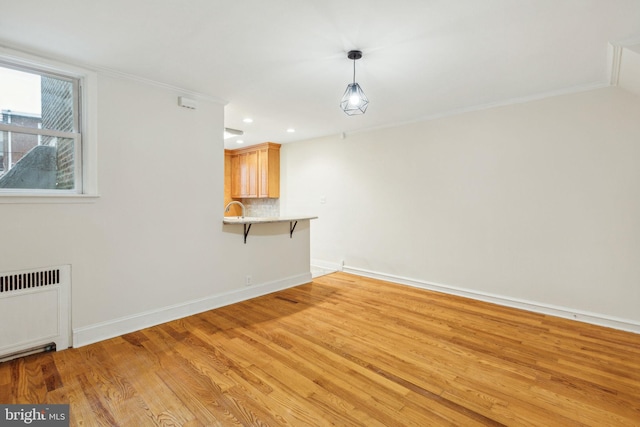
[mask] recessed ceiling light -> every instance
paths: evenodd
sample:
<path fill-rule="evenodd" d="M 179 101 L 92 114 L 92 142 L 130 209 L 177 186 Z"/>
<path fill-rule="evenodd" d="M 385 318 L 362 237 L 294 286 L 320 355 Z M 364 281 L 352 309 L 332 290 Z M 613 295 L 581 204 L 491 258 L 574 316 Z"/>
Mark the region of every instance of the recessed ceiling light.
<path fill-rule="evenodd" d="M 245 123 L 252 123 L 253 121 L 253 119 L 249 118 L 244 118 L 243 121 Z"/>
<path fill-rule="evenodd" d="M 242 140 L 236 140 L 236 143 L 238 144 L 242 144 L 245 142 Z"/>
<path fill-rule="evenodd" d="M 286 131 L 289 133 L 294 133 L 295 131 L 295 129 L 293 128 L 288 128 Z"/>

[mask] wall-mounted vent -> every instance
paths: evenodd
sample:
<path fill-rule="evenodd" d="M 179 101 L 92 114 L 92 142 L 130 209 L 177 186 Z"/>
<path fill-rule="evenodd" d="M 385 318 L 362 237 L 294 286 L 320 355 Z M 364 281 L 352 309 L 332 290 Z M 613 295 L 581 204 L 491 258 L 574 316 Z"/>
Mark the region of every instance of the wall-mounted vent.
<path fill-rule="evenodd" d="M 0 293 L 9 292 L 42 287 L 61 283 L 60 282 L 60 269 L 50 269 L 52 270 L 36 271 L 5 275 L 0 275 Z"/>
<path fill-rule="evenodd" d="M 71 265 L 63 265 L 54 267 L 38 268 L 29 270 L 0 272 L 0 362 L 40 351 L 61 350 L 69 347 L 71 343 L 70 318 L 70 293 Z"/>

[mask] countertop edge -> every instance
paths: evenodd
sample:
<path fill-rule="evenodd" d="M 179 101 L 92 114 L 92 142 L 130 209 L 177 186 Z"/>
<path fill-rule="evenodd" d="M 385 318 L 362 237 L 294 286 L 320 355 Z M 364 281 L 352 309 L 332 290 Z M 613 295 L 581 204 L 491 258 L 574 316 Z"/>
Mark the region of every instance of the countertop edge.
<path fill-rule="evenodd" d="M 317 219 L 317 216 L 284 216 L 282 217 L 246 217 L 242 218 L 234 217 L 227 217 L 223 218 L 223 224 L 247 224 L 268 223 L 289 222 L 307 220 Z"/>

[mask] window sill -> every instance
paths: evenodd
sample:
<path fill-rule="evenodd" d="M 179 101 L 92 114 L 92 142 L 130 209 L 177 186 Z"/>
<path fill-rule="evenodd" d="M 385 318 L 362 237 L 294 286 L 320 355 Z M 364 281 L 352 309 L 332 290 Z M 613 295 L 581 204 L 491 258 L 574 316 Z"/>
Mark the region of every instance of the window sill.
<path fill-rule="evenodd" d="M 6 193 L 4 194 L 0 194 L 0 204 L 70 204 L 95 203 L 100 197 L 99 195 L 81 194 L 12 194 Z"/>

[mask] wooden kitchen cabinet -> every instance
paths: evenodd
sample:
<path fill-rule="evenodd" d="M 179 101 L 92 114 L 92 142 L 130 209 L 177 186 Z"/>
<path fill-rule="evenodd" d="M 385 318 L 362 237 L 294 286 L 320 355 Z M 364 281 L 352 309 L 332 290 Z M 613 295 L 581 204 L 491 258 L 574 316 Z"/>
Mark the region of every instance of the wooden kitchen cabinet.
<path fill-rule="evenodd" d="M 230 156 L 231 182 L 231 198 L 279 198 L 280 176 L 280 144 L 271 143 L 269 142 L 241 149 L 229 150 Z"/>
<path fill-rule="evenodd" d="M 232 197 L 237 198 L 258 197 L 258 151 L 252 151 L 250 152 L 245 152 L 232 155 L 231 159 L 232 187 Z"/>
<path fill-rule="evenodd" d="M 263 198 L 279 198 L 280 180 L 280 147 L 279 143 L 276 148 L 275 144 L 269 144 L 258 149 L 258 197 Z"/>

